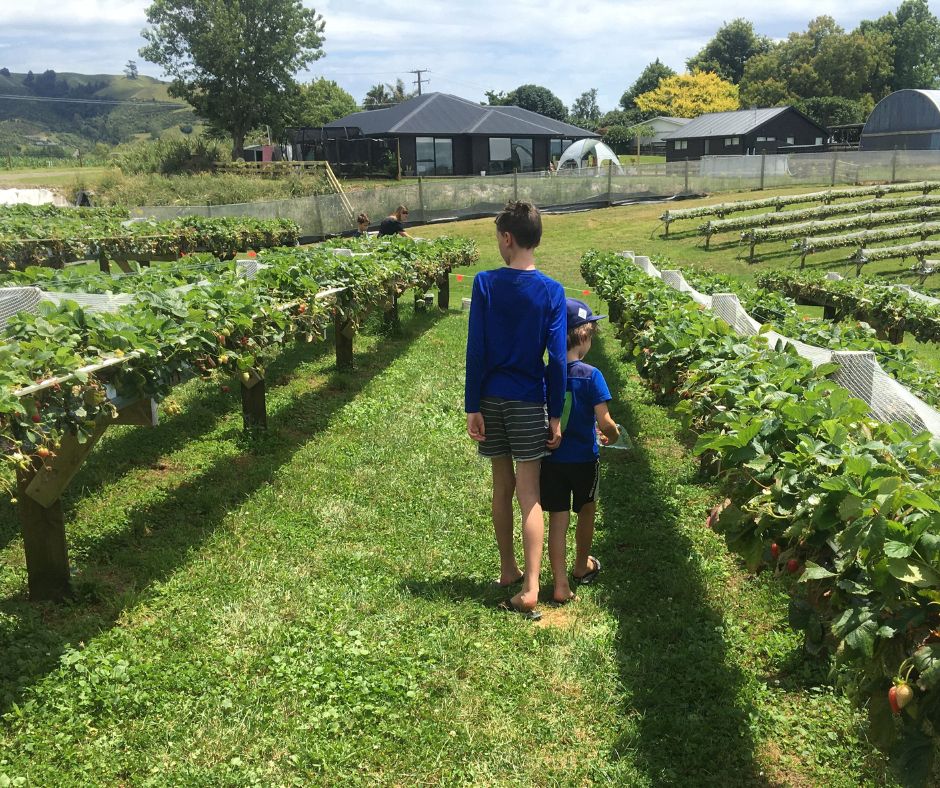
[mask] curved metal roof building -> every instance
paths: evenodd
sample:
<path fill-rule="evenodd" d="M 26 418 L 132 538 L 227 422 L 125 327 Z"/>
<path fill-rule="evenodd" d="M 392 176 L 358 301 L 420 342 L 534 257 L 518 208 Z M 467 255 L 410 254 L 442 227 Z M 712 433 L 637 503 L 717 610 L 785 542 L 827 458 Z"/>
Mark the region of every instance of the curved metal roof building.
<path fill-rule="evenodd" d="M 860 142 L 860 150 L 903 150 L 940 149 L 940 90 L 905 89 L 892 93 L 877 104 L 864 126 Z"/>

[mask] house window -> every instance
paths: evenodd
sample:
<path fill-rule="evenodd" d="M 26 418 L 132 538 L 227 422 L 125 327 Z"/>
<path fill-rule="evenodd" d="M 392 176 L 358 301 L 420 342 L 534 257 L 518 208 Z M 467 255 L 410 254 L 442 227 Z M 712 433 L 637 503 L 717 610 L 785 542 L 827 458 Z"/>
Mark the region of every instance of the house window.
<path fill-rule="evenodd" d="M 519 171 L 525 172 L 533 170 L 533 142 L 532 138 L 512 138 L 511 143 L 513 167 Z"/>
<path fill-rule="evenodd" d="M 823 141 L 823 138 L 821 137 L 816 137 L 815 140 L 815 144 L 818 145 L 822 145 Z"/>
<path fill-rule="evenodd" d="M 674 146 L 674 150 L 686 150 L 688 147 L 688 140 L 676 140 Z"/>
<path fill-rule="evenodd" d="M 509 138 L 494 137 L 489 139 L 489 163 L 488 170 L 495 174 L 511 172 L 512 168 L 512 153 L 511 142 Z"/>
<path fill-rule="evenodd" d="M 416 175 L 453 175 L 453 163 L 452 142 L 451 138 L 416 137 Z"/>
<path fill-rule="evenodd" d="M 724 143 L 725 147 L 735 146 L 739 145 L 740 140 L 739 137 L 724 138 Z"/>
<path fill-rule="evenodd" d="M 758 143 L 763 142 L 772 142 L 776 141 L 776 138 L 772 136 L 764 137 L 759 136 L 759 137 L 755 138 Z"/>
<path fill-rule="evenodd" d="M 791 136 L 786 138 L 786 143 L 789 145 L 793 145 L 795 142 L 795 138 Z"/>

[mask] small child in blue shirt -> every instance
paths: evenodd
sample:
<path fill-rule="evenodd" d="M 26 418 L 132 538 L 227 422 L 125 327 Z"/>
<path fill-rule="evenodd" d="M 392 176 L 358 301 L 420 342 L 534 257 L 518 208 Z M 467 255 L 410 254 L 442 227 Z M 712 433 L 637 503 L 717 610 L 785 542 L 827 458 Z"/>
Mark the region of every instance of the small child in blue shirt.
<path fill-rule="evenodd" d="M 577 513 L 576 556 L 572 577 L 581 584 L 589 584 L 595 580 L 601 569 L 601 562 L 590 554 L 593 538 L 599 477 L 599 454 L 597 431 L 599 426 L 603 442 L 617 442 L 620 432 L 609 412 L 610 392 L 601 372 L 583 361 L 590 349 L 597 327 L 596 322 L 606 316 L 593 314 L 588 304 L 568 297 L 567 302 L 567 368 L 565 404 L 562 419 L 562 440 L 560 446 L 542 462 L 540 478 L 540 497 L 543 510 L 549 512 L 549 553 L 554 582 L 554 601 L 563 604 L 575 598 L 567 579 L 566 538 L 571 509 Z"/>

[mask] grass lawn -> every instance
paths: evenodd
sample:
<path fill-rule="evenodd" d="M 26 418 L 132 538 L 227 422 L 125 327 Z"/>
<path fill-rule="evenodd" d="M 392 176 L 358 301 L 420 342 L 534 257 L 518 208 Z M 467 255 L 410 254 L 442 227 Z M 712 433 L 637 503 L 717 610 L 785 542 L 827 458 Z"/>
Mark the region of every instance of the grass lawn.
<path fill-rule="evenodd" d="M 828 686 L 826 665 L 806 659 L 786 621 L 786 597 L 778 580 L 745 574 L 703 520 L 717 493 L 699 482 L 678 423 L 651 401 L 612 336 L 602 337 L 588 359 L 602 368 L 614 395 L 613 413 L 635 438 L 634 454 L 604 456 L 596 547 L 605 570 L 571 607 L 550 608 L 536 626 L 495 608 L 505 594 L 488 586 L 498 567 L 489 523 L 488 472 L 463 433 L 462 392 L 466 312 L 414 316 L 405 298 L 401 336 L 368 333 L 357 340 L 358 371 L 336 374 L 327 344 L 292 348 L 269 367 L 269 431 L 252 439 L 243 435 L 237 398 L 210 382 L 192 381 L 172 396 L 157 429 L 119 428 L 108 434 L 71 486 L 65 502 L 77 600 L 62 606 L 27 603 L 22 550 L 12 507 L 0 503 L 0 774 L 42 785 L 414 785 L 418 784 L 700 786 L 881 786 L 891 783 L 864 735 L 863 716 Z M 540 256 L 544 269 L 578 290 L 577 258 L 591 244 L 623 248 L 616 227 L 629 226 L 630 244 L 644 250 L 629 211 L 657 211 L 646 207 L 547 218 Z M 464 232 L 480 241 L 483 268 L 497 265 L 491 220 L 421 229 L 421 235 Z M 454 285 L 454 303 L 470 291 L 467 278 Z"/>

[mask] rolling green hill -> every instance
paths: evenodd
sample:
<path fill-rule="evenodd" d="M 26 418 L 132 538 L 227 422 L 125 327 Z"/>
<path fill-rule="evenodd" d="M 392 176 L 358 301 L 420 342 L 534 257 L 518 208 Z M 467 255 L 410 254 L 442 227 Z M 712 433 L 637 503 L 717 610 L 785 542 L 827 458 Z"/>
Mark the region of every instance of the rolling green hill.
<path fill-rule="evenodd" d="M 123 75 L 59 73 L 50 70 L 39 74 L 12 73 L 0 68 L 0 96 L 23 96 L 24 100 L 0 98 L 0 155 L 72 155 L 76 150 L 91 151 L 99 144 L 111 146 L 131 141 L 142 136 L 162 136 L 187 132 L 198 124 L 191 107 L 162 107 L 161 102 L 184 103 L 169 96 L 167 83 L 145 76 L 131 79 Z M 96 99 L 140 102 L 136 105 L 82 103 Z"/>

